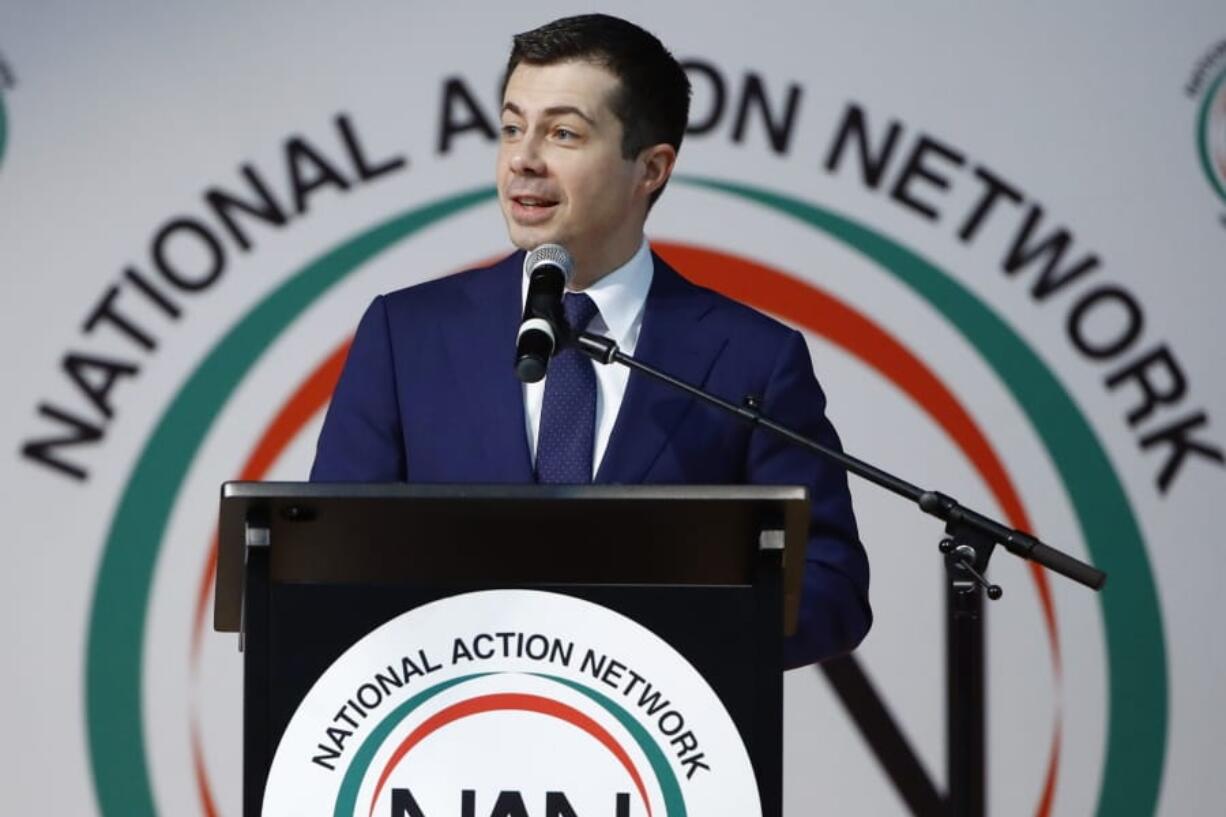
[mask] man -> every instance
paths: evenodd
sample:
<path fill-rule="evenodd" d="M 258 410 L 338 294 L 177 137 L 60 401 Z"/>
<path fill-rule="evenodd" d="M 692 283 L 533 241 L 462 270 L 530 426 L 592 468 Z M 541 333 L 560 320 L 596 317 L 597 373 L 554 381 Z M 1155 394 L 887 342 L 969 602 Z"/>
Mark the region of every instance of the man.
<path fill-rule="evenodd" d="M 401 481 L 440 483 L 594 482 L 602 483 L 803 484 L 811 490 L 812 516 L 798 633 L 785 643 L 785 665 L 798 666 L 854 649 L 869 628 L 868 565 L 857 535 L 844 474 L 822 459 L 620 367 L 596 366 L 571 349 L 554 357 L 544 382 L 522 386 L 513 375 L 513 347 L 526 289 L 521 251 L 501 262 L 376 298 L 360 324 L 319 439 L 313 481 Z M 575 275 L 563 302 L 569 321 L 614 339 L 624 351 L 729 400 L 758 394 L 766 414 L 833 447 L 838 445 L 802 336 L 757 312 L 687 282 L 650 251 L 643 234 L 644 220 L 673 170 L 688 116 L 690 85 L 681 67 L 654 36 L 627 22 L 600 14 L 561 19 L 515 38 L 504 91 L 496 186 L 511 242 L 523 252 L 545 243 L 562 244 L 574 257 Z"/>

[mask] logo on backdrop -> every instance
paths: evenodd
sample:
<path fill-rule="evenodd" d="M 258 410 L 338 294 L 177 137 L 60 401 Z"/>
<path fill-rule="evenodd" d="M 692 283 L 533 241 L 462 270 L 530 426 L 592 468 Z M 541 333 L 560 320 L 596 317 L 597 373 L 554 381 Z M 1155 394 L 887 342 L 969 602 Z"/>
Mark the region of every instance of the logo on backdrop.
<path fill-rule="evenodd" d="M 748 754 L 728 713 L 697 671 L 658 636 L 624 616 L 587 601 L 541 591 L 505 590 L 472 593 L 443 599 L 407 612 L 375 629 L 345 652 L 316 682 L 293 717 L 279 745 L 269 775 L 262 814 L 272 817 L 317 813 L 417 817 L 432 815 L 602 814 L 620 817 L 675 817 L 698 814 L 761 815 L 757 788 Z"/>
<path fill-rule="evenodd" d="M 1191 77 L 1185 86 L 1186 95 L 1197 103 L 1196 131 L 1197 149 L 1201 166 L 1209 184 L 1221 199 L 1226 203 L 1226 38 L 1214 45 L 1198 62 Z M 1226 214 L 1222 214 L 1223 223 L 1226 224 Z"/>
<path fill-rule="evenodd" d="M 1101 813 L 1145 814 L 1157 797 L 1166 743 L 1166 663 L 1158 603 L 1139 526 L 1099 434 L 1130 441 L 1159 498 L 1223 462 L 1209 419 L 1174 351 L 1145 317 L 1144 306 L 1094 250 L 1022 186 L 950 142 L 856 102 L 818 112 L 829 127 L 813 144 L 795 137 L 805 94 L 799 83 L 777 86 L 753 72 L 735 76 L 712 62 L 689 61 L 687 68 L 706 95 L 690 131 L 703 139 L 729 138 L 728 151 L 759 149 L 796 162 L 815 179 L 843 176 L 885 207 L 909 214 L 947 237 L 951 255 L 968 245 L 987 245 L 999 260 L 998 274 L 1016 283 L 1018 310 L 1060 311 L 1066 345 L 1120 410 L 1092 425 L 1056 374 L 1022 335 L 979 299 L 961 280 L 883 232 L 800 197 L 720 179 L 677 178 L 680 186 L 789 218 L 864 257 L 955 328 L 1012 394 L 1050 455 L 1080 522 L 1091 560 L 1111 573 L 1115 594 L 1101 596 L 1111 688 L 1100 797 Z M 481 624 L 445 621 L 426 644 L 415 618 L 410 637 L 384 649 L 378 634 L 363 642 L 365 679 L 336 684 L 280 763 L 307 770 L 336 798 L 366 746 L 371 757 L 351 789 L 358 806 L 430 814 L 497 809 L 498 797 L 524 797 L 533 811 L 567 800 L 577 813 L 668 813 L 667 770 L 687 798 L 711 777 L 696 762 L 739 775 L 739 741 L 717 739 L 727 717 L 701 703 L 710 690 L 677 680 L 668 660 L 620 654 L 613 641 L 595 643 L 559 628 L 575 616 L 528 614 L 511 628 L 502 609 L 500 629 L 573 651 L 569 664 L 519 656 L 454 664 L 456 638 L 474 651 Z M 169 404 L 139 454 L 107 535 L 91 614 L 87 669 L 90 752 L 100 807 L 104 815 L 156 816 L 143 718 L 142 658 L 157 557 L 185 481 L 216 417 L 241 396 L 243 379 L 274 341 L 335 285 L 399 242 L 494 199 L 487 185 L 409 206 L 319 254 L 224 330 Z M 206 189 L 191 213 L 170 217 L 152 231 L 145 251 L 100 294 L 60 362 L 72 400 L 41 399 L 21 455 L 34 466 L 83 484 L 144 368 L 198 301 L 222 286 L 268 231 L 295 227 L 310 211 L 409 171 L 408 156 L 340 113 L 325 135 L 287 137 L 275 166 L 243 163 L 240 177 Z M 688 271 L 728 269 L 739 273 L 700 284 L 749 287 L 732 294 L 819 334 L 853 327 L 834 340 L 867 365 L 881 370 L 938 422 L 980 471 L 1015 524 L 1026 527 L 1023 510 L 984 434 L 922 360 L 860 314 L 832 323 L 840 302 L 815 286 L 723 254 L 712 264 L 681 265 Z M 447 736 L 473 730 L 496 737 L 505 732 L 486 725 L 508 718 L 531 722 L 571 748 L 596 751 L 604 781 L 589 801 L 580 784 L 545 779 L 532 770 L 489 789 L 412 770 L 448 765 Z M 344 355 L 330 355 L 289 399 L 244 469 L 244 478 L 259 479 L 268 463 L 322 406 Z M 496 139 L 495 116 L 461 78 L 444 80 L 435 161 L 444 162 L 455 144 Z M 676 706 L 700 744 L 682 758 L 664 727 L 681 731 L 680 721 L 651 721 L 636 704 L 645 687 L 604 689 L 583 664 L 589 649 L 646 679 Z M 429 695 L 372 744 L 375 725 L 427 691 Z M 214 814 L 204 759 L 192 746 L 204 813 Z M 1061 755 L 1054 751 L 1039 800 L 1049 803 Z M 98 347 L 97 330 L 127 343 L 122 357 Z M 206 629 L 207 580 L 197 608 L 198 635 Z M 491 701 L 523 702 L 523 709 L 499 710 Z M 661 770 L 650 759 L 657 750 L 667 762 Z M 596 692 L 626 711 L 625 721 Z M 696 813 L 736 813 L 722 806 Z"/>

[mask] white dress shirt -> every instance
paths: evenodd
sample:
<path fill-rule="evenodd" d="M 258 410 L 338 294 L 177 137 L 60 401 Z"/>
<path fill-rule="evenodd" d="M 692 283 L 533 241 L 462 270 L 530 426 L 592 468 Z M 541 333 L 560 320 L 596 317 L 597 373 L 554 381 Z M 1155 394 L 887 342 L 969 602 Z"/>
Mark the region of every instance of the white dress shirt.
<path fill-rule="evenodd" d="M 592 299 L 599 311 L 588 326 L 588 331 L 610 337 L 626 355 L 634 353 L 641 327 L 645 303 L 653 275 L 653 260 L 645 237 L 639 248 L 626 264 L 606 275 L 583 291 Z M 630 372 L 627 367 L 615 364 L 605 365 L 593 362 L 596 378 L 597 393 L 593 460 L 593 477 L 596 472 L 607 447 L 615 420 L 623 400 Z M 545 380 L 523 385 L 523 393 L 528 442 L 533 462 L 536 456 Z M 521 298 L 526 299 L 529 277 L 524 274 Z"/>

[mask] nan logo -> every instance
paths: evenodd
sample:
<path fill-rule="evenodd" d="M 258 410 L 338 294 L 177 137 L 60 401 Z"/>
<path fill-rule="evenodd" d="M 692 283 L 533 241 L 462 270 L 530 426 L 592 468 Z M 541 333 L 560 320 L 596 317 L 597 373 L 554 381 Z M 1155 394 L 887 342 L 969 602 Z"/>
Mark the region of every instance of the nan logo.
<path fill-rule="evenodd" d="M 368 817 L 682 817 L 689 814 L 733 813 L 753 817 L 761 814 L 757 785 L 746 749 L 727 711 L 699 673 L 660 637 L 616 612 L 573 597 L 540 591 L 506 590 L 462 594 L 411 610 L 375 629 L 342 655 L 311 688 L 283 736 L 269 774 L 262 813 L 268 817 L 316 813 L 325 802 L 327 814 Z"/>
<path fill-rule="evenodd" d="M 498 793 L 488 817 L 526 817 L 542 813 L 547 817 L 578 817 L 577 813 L 564 793 L 552 791 L 544 793 L 544 812 L 528 812 L 521 791 L 505 790 Z M 427 817 L 415 800 L 410 789 L 392 789 L 391 817 Z M 477 812 L 477 793 L 470 788 L 461 791 L 459 813 L 460 817 L 477 817 L 487 814 L 484 810 Z M 617 793 L 613 813 L 617 817 L 630 817 L 630 797 L 628 793 Z"/>

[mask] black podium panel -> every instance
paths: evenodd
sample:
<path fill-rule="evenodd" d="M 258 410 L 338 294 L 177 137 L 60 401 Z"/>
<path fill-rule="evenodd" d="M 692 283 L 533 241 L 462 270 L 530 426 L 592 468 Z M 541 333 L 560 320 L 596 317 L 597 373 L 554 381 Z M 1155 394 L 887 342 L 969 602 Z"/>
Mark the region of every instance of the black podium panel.
<path fill-rule="evenodd" d="M 803 489 L 651 486 L 543 487 L 336 486 L 232 483 L 224 487 L 216 617 L 218 629 L 241 631 L 244 647 L 244 815 L 260 815 L 267 779 L 279 741 L 313 685 L 349 647 L 389 620 L 433 601 L 472 591 L 518 589 L 554 592 L 598 604 L 644 626 L 690 662 L 720 700 L 743 741 L 757 781 L 763 816 L 778 817 L 782 806 L 782 642 L 785 600 L 795 600 L 808 502 Z M 580 544 L 560 532 L 575 529 L 557 520 L 584 520 L 591 532 Z"/>
<path fill-rule="evenodd" d="M 774 675 L 772 681 L 727 660 L 729 655 L 752 656 L 762 665 L 780 664 L 777 627 L 763 634 L 759 622 L 770 618 L 758 614 L 761 604 L 778 611 L 777 595 L 773 601 L 751 586 L 694 587 L 597 585 L 530 585 L 523 588 L 563 593 L 613 609 L 651 630 L 689 660 L 720 698 L 742 737 L 759 781 L 782 780 L 782 675 Z M 248 752 L 244 765 L 245 779 L 262 783 L 247 790 L 245 814 L 258 815 L 272 756 L 293 714 L 314 683 L 347 648 L 374 629 L 402 613 L 435 600 L 488 587 L 446 588 L 413 586 L 287 585 L 271 587 L 267 643 L 247 637 L 246 660 L 265 662 L 267 683 L 260 689 L 247 688 L 249 710 L 266 712 L 264 751 Z M 782 813 L 776 786 L 760 786 L 765 815 Z"/>

